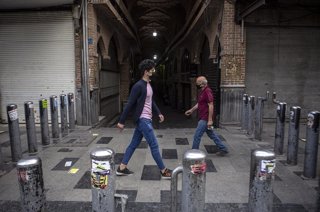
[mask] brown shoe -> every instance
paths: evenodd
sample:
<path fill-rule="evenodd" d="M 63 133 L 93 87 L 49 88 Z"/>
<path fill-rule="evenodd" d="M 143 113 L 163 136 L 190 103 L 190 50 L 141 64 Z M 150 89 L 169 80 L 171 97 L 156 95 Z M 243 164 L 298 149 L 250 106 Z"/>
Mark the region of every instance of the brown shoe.
<path fill-rule="evenodd" d="M 160 171 L 162 179 L 171 179 L 172 174 L 172 170 L 166 168 L 164 172 L 163 173 Z"/>

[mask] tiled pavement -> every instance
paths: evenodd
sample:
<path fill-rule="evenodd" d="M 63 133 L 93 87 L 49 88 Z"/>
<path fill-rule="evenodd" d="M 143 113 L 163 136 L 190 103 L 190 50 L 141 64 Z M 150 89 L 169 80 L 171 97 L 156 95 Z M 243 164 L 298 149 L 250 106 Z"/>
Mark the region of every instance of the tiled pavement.
<path fill-rule="evenodd" d="M 131 138 L 133 132 L 132 128 L 126 128 L 121 134 L 117 128 L 105 128 L 91 129 L 87 127 L 77 127 L 77 129 L 66 137 L 43 148 L 40 143 L 40 136 L 38 131 L 38 140 L 39 150 L 37 155 L 42 158 L 47 204 L 47 211 L 91 211 L 90 160 L 90 151 L 97 147 L 109 147 L 115 151 L 115 164 L 120 163 L 127 145 Z M 229 126 L 216 129 L 220 136 L 226 143 L 230 150 L 230 154 L 224 157 L 220 157 L 215 154 L 216 148 L 206 135 L 202 139 L 200 149 L 207 154 L 206 162 L 208 166 L 206 188 L 206 211 L 247 211 L 249 181 L 250 155 L 251 149 L 258 148 L 272 148 L 274 137 L 273 132 L 275 123 L 266 123 L 262 141 L 257 141 L 249 137 L 236 126 Z M 129 200 L 126 211 L 169 211 L 170 195 L 170 180 L 161 180 L 159 171 L 152 158 L 146 142 L 144 140 L 137 149 L 129 163 L 129 168 L 136 173 L 130 176 L 116 177 L 116 187 L 117 193 L 128 194 Z M 315 211 L 316 206 L 318 183 L 317 179 L 303 180 L 300 176 L 303 169 L 303 155 L 304 143 L 300 141 L 299 162 L 298 166 L 287 166 L 285 162 L 286 156 L 277 156 L 276 177 L 274 184 L 274 211 Z M 0 211 L 20 211 L 19 200 L 19 191 L 15 166 L 11 161 L 9 136 L 5 125 L 1 125 L 0 140 L 5 164 L 1 165 L 0 180 Z M 190 149 L 195 128 L 161 128 L 159 124 L 155 130 L 164 162 L 171 169 L 181 165 L 184 152 Z M 26 136 L 22 128 L 21 138 L 25 157 L 28 155 L 27 151 Z M 71 174 L 71 169 L 79 171 Z M 181 180 L 180 178 L 178 187 L 181 188 Z M 305 132 L 301 132 L 302 138 Z M 118 206 L 117 211 L 121 211 Z"/>

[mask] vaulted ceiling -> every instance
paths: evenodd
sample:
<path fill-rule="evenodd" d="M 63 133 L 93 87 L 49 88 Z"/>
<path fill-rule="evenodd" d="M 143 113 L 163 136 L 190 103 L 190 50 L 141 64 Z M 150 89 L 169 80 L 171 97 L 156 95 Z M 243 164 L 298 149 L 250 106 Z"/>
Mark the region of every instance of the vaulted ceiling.
<path fill-rule="evenodd" d="M 137 31 L 137 35 L 141 43 L 142 56 L 146 57 L 150 57 L 154 55 L 161 55 L 177 33 L 181 30 L 184 25 L 186 21 L 188 10 L 193 5 L 191 4 L 197 1 L 181 0 L 126 0 L 124 3 L 126 4 L 131 16 L 135 23 Z M 153 36 L 153 33 L 157 33 L 157 36 Z"/>

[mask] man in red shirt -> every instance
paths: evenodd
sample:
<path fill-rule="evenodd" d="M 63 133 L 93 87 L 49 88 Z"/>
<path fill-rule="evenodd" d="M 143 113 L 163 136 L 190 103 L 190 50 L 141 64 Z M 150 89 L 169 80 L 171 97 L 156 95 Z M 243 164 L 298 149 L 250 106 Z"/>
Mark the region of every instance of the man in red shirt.
<path fill-rule="evenodd" d="M 213 129 L 213 120 L 214 98 L 211 90 L 208 86 L 207 79 L 203 76 L 199 76 L 196 80 L 196 85 L 200 92 L 198 98 L 197 104 L 193 107 L 185 112 L 187 116 L 191 115 L 193 111 L 198 110 L 199 119 L 193 141 L 192 149 L 199 149 L 201 138 L 205 131 L 211 140 L 212 139 L 217 146 L 219 150 L 217 155 L 223 156 L 228 153 L 228 150 L 221 140 L 215 133 Z"/>

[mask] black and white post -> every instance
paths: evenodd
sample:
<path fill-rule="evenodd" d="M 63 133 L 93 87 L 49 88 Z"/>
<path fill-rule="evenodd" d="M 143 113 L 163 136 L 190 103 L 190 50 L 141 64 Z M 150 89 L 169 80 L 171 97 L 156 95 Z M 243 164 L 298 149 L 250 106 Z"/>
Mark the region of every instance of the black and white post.
<path fill-rule="evenodd" d="M 316 111 L 313 111 L 308 114 L 308 118 L 306 136 L 305 155 L 304 166 L 303 177 L 308 178 L 316 178 L 317 162 L 318 147 L 319 137 L 319 122 L 320 112 Z"/>
<path fill-rule="evenodd" d="M 24 104 L 25 117 L 26 125 L 27 137 L 28 145 L 28 149 L 29 153 L 33 153 L 37 152 L 37 148 L 36 131 L 35 125 L 34 110 L 34 106 L 32 101 L 26 101 Z"/>
<path fill-rule="evenodd" d="M 11 104 L 7 105 L 7 111 L 8 125 L 10 140 L 11 151 L 12 161 L 15 162 L 16 162 L 22 158 L 22 152 L 20 136 L 19 122 L 18 113 L 17 109 L 18 109 L 17 105 L 15 104 Z"/>
<path fill-rule="evenodd" d="M 50 98 L 51 113 L 51 117 L 52 133 L 52 138 L 57 139 L 59 139 L 60 135 L 59 129 L 58 114 L 58 99 L 56 95 L 52 95 Z"/>
<path fill-rule="evenodd" d="M 249 99 L 249 118 L 247 134 L 250 135 L 252 135 L 254 131 L 254 127 L 255 111 L 255 96 L 250 96 Z"/>
<path fill-rule="evenodd" d="M 290 108 L 290 116 L 289 125 L 288 138 L 287 157 L 287 164 L 290 165 L 297 165 L 298 161 L 298 156 L 299 138 L 300 118 L 301 108 L 298 106 L 293 106 L 291 107 Z"/>
<path fill-rule="evenodd" d="M 285 126 L 285 119 L 286 107 L 286 103 L 284 102 L 279 102 L 277 106 L 276 121 L 275 137 L 274 150 L 276 155 L 281 155 L 283 154 L 284 144 L 284 138 L 285 130 L 284 132 Z"/>
<path fill-rule="evenodd" d="M 68 107 L 69 123 L 69 128 L 70 130 L 74 130 L 75 128 L 75 119 L 74 102 L 74 94 L 72 93 L 68 93 Z"/>
<path fill-rule="evenodd" d="M 68 128 L 67 111 L 67 107 L 68 103 L 67 96 L 65 94 L 61 94 L 60 97 L 60 111 L 61 127 L 61 131 L 62 137 L 66 137 L 64 136 L 68 135 Z"/>
<path fill-rule="evenodd" d="M 40 119 L 41 131 L 41 135 L 42 145 L 49 145 L 50 143 L 49 129 L 48 118 L 48 100 L 43 98 L 39 100 Z"/>
<path fill-rule="evenodd" d="M 241 128 L 243 130 L 248 130 L 249 114 L 249 99 L 248 94 L 244 94 L 243 97 L 242 107 L 242 111 Z"/>

